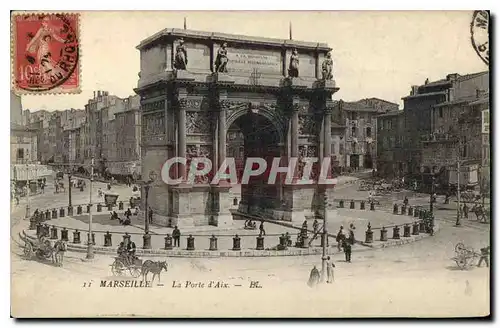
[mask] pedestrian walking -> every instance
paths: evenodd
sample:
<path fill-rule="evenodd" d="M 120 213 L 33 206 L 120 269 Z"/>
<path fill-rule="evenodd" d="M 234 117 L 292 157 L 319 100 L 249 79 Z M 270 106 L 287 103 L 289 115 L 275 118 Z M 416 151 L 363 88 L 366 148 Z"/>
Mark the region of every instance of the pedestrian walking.
<path fill-rule="evenodd" d="M 318 269 L 317 269 L 315 265 L 311 271 L 310 276 L 308 282 L 308 286 L 311 287 L 311 288 L 316 286 L 319 282 L 320 278 L 320 274 Z"/>
<path fill-rule="evenodd" d="M 345 256 L 345 258 L 346 262 L 351 263 L 351 254 L 352 250 L 351 249 L 351 245 L 348 241 L 344 241 L 343 245 Z"/>
<path fill-rule="evenodd" d="M 343 230 L 343 226 L 341 226 L 338 232 L 336 238 L 337 246 L 339 253 L 342 249 L 342 246 L 345 239 L 345 236 Z"/>
<path fill-rule="evenodd" d="M 469 219 L 469 209 L 465 203 L 463 206 L 463 210 L 464 218 Z"/>
<path fill-rule="evenodd" d="M 264 227 L 264 221 L 262 220 L 260 225 L 259 227 L 260 235 L 264 235 L 265 237 L 266 233 Z"/>
<path fill-rule="evenodd" d="M 486 263 L 486 267 L 489 267 L 489 260 L 490 250 L 490 246 L 483 248 L 480 249 L 481 255 L 477 266 L 480 267 L 483 261 Z"/>
<path fill-rule="evenodd" d="M 313 224 L 313 231 L 316 236 L 316 234 L 317 232 L 319 227 L 319 223 L 317 219 L 315 217 Z M 307 228 L 307 225 L 306 226 Z"/>
<path fill-rule="evenodd" d="M 351 223 L 350 225 L 349 234 L 348 240 L 347 240 L 349 244 L 353 245 L 355 243 L 355 239 L 354 232 L 355 228 L 354 224 Z"/>
<path fill-rule="evenodd" d="M 180 247 L 180 241 L 181 233 L 177 226 L 175 226 L 174 231 L 173 229 L 172 235 L 174 243 L 173 247 Z"/>
<path fill-rule="evenodd" d="M 335 264 L 332 262 L 330 262 L 330 255 L 329 257 L 328 255 L 326 264 L 327 270 L 327 283 L 333 283 L 334 279 L 334 272 Z"/>

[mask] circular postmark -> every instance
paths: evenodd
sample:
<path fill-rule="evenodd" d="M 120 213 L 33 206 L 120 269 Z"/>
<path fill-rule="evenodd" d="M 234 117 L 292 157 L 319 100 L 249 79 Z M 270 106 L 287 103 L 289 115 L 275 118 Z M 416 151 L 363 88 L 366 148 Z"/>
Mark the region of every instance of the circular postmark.
<path fill-rule="evenodd" d="M 77 31 L 78 23 L 76 16 L 69 14 L 50 14 L 44 15 L 30 14 L 16 16 L 16 62 L 15 83 L 19 89 L 35 92 L 47 91 L 71 82 L 69 81 L 79 79 L 73 75 L 77 69 L 79 56 L 79 47 Z"/>
<path fill-rule="evenodd" d="M 483 61 L 485 64 L 489 65 L 489 11 L 474 11 L 472 20 L 471 25 L 471 39 L 473 47 L 478 55 Z"/>

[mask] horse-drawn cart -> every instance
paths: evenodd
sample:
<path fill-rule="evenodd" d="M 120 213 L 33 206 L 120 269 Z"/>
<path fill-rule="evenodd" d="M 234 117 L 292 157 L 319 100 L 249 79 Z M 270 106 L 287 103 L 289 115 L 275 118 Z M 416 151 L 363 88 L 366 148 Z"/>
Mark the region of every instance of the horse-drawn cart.
<path fill-rule="evenodd" d="M 23 232 L 23 234 L 19 233 L 20 239 L 25 243 L 24 248 L 24 254 L 28 259 L 32 259 L 34 256 L 40 260 L 50 260 L 57 265 L 62 266 L 63 255 L 66 250 L 66 244 L 62 241 L 58 240 L 52 245 L 51 241 L 47 239 L 43 238 L 38 239 L 31 237 L 27 235 Z"/>
<path fill-rule="evenodd" d="M 456 256 L 452 258 L 456 263 L 458 267 L 462 270 L 466 270 L 467 269 L 476 262 L 476 259 L 481 257 L 481 254 L 475 252 L 473 248 L 467 247 L 462 243 L 458 243 L 457 245 L 456 243 L 455 250 Z"/>
<path fill-rule="evenodd" d="M 137 278 L 141 275 L 143 261 L 139 258 L 135 257 L 131 259 L 127 257 L 115 257 L 115 261 L 111 265 L 111 270 L 114 276 L 123 276 L 128 272 L 132 277 Z"/>

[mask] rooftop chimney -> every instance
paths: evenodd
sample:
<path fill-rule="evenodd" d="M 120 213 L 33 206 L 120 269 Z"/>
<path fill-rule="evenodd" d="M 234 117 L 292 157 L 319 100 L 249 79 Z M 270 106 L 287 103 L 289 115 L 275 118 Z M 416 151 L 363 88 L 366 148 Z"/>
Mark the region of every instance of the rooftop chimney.
<path fill-rule="evenodd" d="M 95 100 L 96 96 L 96 91 L 93 91 L 93 97 Z"/>

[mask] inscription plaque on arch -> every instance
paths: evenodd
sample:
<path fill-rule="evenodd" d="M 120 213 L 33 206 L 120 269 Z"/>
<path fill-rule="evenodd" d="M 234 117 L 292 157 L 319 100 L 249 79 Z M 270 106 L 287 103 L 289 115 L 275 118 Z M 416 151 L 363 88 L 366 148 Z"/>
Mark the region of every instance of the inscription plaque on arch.
<path fill-rule="evenodd" d="M 234 73 L 234 74 L 243 73 L 252 73 L 255 69 L 264 74 L 275 74 L 277 75 L 282 74 L 282 59 L 280 51 L 245 49 L 234 48 L 228 47 L 228 70 L 229 74 Z"/>

